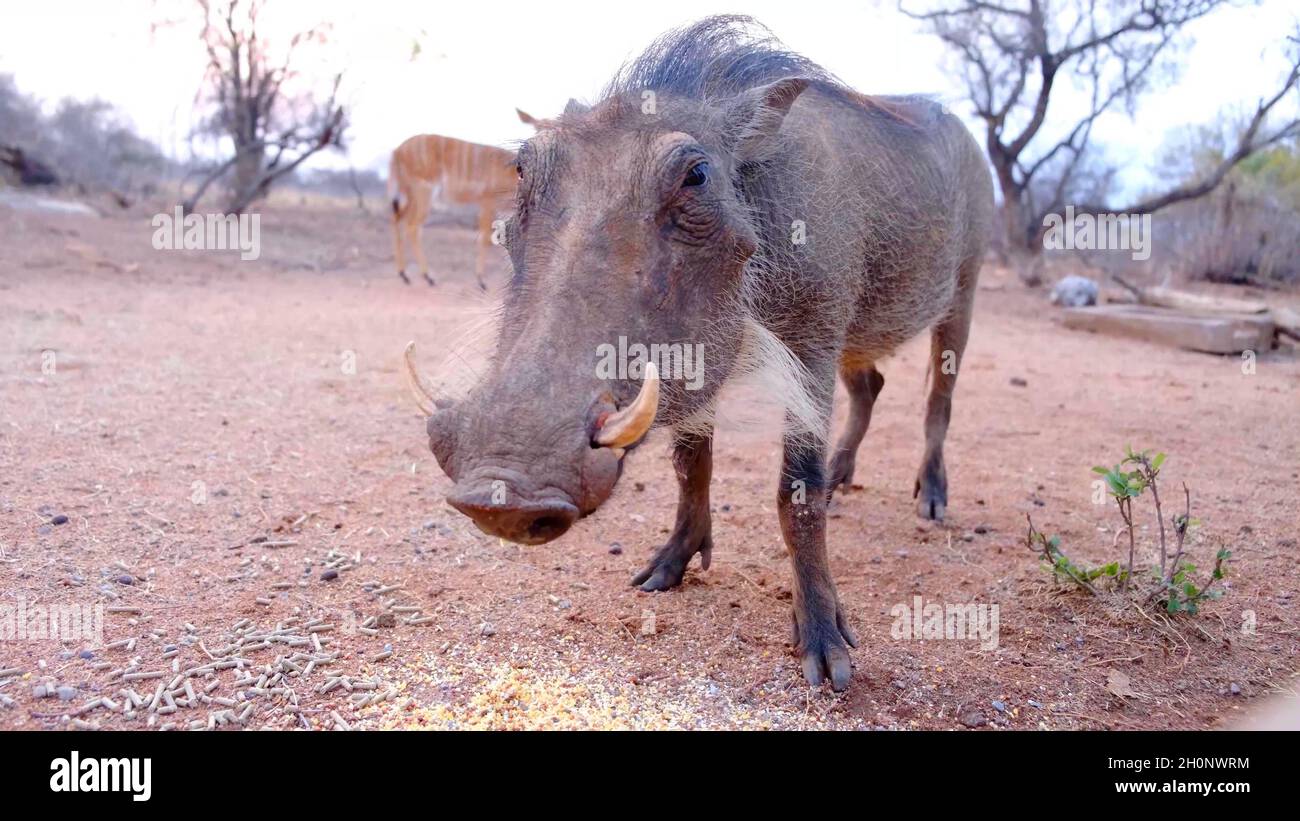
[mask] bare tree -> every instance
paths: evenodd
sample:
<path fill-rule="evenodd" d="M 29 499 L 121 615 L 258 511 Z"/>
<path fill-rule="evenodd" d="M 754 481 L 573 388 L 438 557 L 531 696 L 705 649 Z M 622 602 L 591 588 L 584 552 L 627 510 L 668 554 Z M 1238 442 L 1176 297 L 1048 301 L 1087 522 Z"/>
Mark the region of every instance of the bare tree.
<path fill-rule="evenodd" d="M 1229 0 L 938 0 L 921 9 L 907 9 L 908 0 L 899 0 L 900 11 L 922 22 L 948 46 L 961 62 L 967 94 L 984 126 L 986 148 L 1003 196 L 1003 239 L 1010 253 L 1037 252 L 1044 216 L 1061 208 L 1072 189 L 1079 189 L 1077 176 L 1090 166 L 1088 156 L 1092 127 L 1101 115 L 1122 105 L 1132 114 L 1137 98 L 1165 71 L 1173 69 L 1183 27 L 1222 6 Z M 1269 127 L 1268 116 L 1300 80 L 1300 49 L 1295 49 L 1290 72 L 1280 89 L 1258 103 L 1254 117 L 1221 164 L 1202 178 L 1116 209 L 1100 201 L 1075 202 L 1076 211 L 1147 213 L 1211 192 L 1235 165 L 1257 151 L 1300 132 L 1300 118 Z M 1061 132 L 1046 128 L 1050 101 L 1067 82 L 1086 96 L 1078 116 Z"/>
<path fill-rule="evenodd" d="M 1300 136 L 1257 152 L 1231 170 L 1222 184 L 1207 196 L 1178 203 L 1160 212 L 1161 228 L 1155 240 L 1158 251 L 1188 277 L 1228 282 L 1265 284 L 1300 281 Z M 1221 116 L 1216 122 L 1170 135 L 1163 152 L 1164 159 L 1159 172 L 1167 179 L 1180 181 L 1182 185 L 1195 185 L 1217 173 L 1241 140 L 1241 131 L 1248 126 L 1249 115 L 1241 118 Z"/>
<path fill-rule="evenodd" d="M 211 111 L 200 126 L 201 133 L 231 140 L 234 153 L 214 167 L 184 204 L 185 211 L 192 210 L 214 182 L 229 175 L 228 212 L 241 213 L 254 201 L 265 195 L 276 181 L 296 170 L 311 155 L 332 147 L 342 148 L 347 121 L 345 109 L 338 99 L 342 74 L 335 74 L 324 93 L 314 87 L 294 66 L 301 47 L 325 43 L 326 28 L 316 27 L 295 34 L 277 57 L 271 43 L 259 33 L 259 20 L 264 4 L 262 0 L 195 0 L 203 13 L 202 41 L 208 57 L 203 96 Z"/>

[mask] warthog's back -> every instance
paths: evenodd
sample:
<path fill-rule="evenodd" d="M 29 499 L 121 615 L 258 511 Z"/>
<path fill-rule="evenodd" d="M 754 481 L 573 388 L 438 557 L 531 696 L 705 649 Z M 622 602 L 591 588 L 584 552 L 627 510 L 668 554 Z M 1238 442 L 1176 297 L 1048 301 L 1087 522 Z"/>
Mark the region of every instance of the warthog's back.
<path fill-rule="evenodd" d="M 798 98 L 785 121 L 786 148 L 756 182 L 754 201 L 763 216 L 769 261 L 773 268 L 790 270 L 803 302 L 815 306 L 814 316 L 805 308 L 798 312 L 799 327 L 786 329 L 792 334 L 836 332 L 844 334 L 845 349 L 870 362 L 937 321 L 952 307 L 963 262 L 982 257 L 989 234 L 993 204 L 991 178 L 979 147 L 961 122 L 939 104 L 920 97 L 870 98 L 817 82 Z M 792 241 L 792 225 L 806 226 L 803 245 Z"/>
<path fill-rule="evenodd" d="M 393 166 L 407 183 L 423 183 L 432 187 L 439 197 L 449 202 L 462 204 L 479 201 L 486 196 L 504 196 L 512 191 L 515 183 L 511 152 L 495 147 L 473 143 L 439 135 L 418 135 L 405 140 L 393 153 Z"/>

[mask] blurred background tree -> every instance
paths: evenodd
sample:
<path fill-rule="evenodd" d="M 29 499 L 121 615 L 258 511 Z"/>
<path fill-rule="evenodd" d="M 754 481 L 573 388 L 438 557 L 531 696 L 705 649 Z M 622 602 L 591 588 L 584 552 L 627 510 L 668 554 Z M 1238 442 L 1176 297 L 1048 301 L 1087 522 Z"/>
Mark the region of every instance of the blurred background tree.
<path fill-rule="evenodd" d="M 1155 191 L 1117 207 L 1109 203 L 1114 169 L 1108 168 L 1092 142 L 1093 126 L 1103 114 L 1123 108 L 1131 115 L 1142 97 L 1175 74 L 1186 26 L 1227 4 L 1230 0 L 933 0 L 899 0 L 900 11 L 919 21 L 948 46 L 976 114 L 984 123 L 984 141 L 1002 198 L 998 248 L 1008 262 L 1018 262 L 1021 274 L 1030 283 L 1037 279 L 1036 259 L 1042 247 L 1043 218 L 1071 203 L 1077 212 L 1147 214 L 1207 195 L 1221 185 L 1237 165 L 1254 154 L 1300 135 L 1300 118 L 1278 105 L 1300 85 L 1300 40 L 1289 40 L 1290 71 L 1276 89 L 1265 89 L 1251 115 L 1211 163 L 1167 190 Z M 1065 88 L 1077 89 L 1088 101 L 1064 129 L 1046 129 L 1051 101 Z"/>
<path fill-rule="evenodd" d="M 187 212 L 194 209 L 215 181 L 225 179 L 228 192 L 226 213 L 240 213 L 266 194 L 277 181 L 292 173 L 311 156 L 326 149 L 343 149 L 347 121 L 346 109 L 338 99 L 342 73 L 336 73 L 322 84 L 317 76 L 299 70 L 298 63 L 306 59 L 303 51 L 327 45 L 328 26 L 324 24 L 298 31 L 282 44 L 262 30 L 262 16 L 265 4 L 262 0 L 195 0 L 203 14 L 201 40 L 209 58 L 197 106 L 203 113 L 197 132 L 227 146 L 229 156 L 215 164 L 183 205 Z"/>
<path fill-rule="evenodd" d="M 38 101 L 22 93 L 9 75 L 0 75 L 0 161 L 9 166 L 23 184 L 68 184 L 85 193 L 110 193 L 124 207 L 135 197 L 152 191 L 161 177 L 173 169 L 173 165 L 154 144 L 138 135 L 114 106 L 101 100 L 81 101 L 64 98 L 48 116 Z"/>
<path fill-rule="evenodd" d="M 1162 226 L 1156 237 L 1157 246 L 1172 266 L 1187 277 L 1220 282 L 1263 284 L 1300 281 L 1300 138 L 1292 137 L 1242 159 L 1226 175 L 1221 185 L 1203 199 L 1182 202 L 1159 214 Z M 1168 138 L 1161 152 L 1162 174 L 1186 187 L 1215 173 L 1239 143 L 1244 118 L 1224 116 L 1216 123 Z"/>

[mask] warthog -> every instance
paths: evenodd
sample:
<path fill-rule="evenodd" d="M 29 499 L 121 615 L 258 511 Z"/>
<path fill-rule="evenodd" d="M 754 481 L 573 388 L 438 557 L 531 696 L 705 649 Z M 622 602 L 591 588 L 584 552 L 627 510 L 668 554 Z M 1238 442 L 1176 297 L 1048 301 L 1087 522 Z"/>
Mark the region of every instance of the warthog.
<path fill-rule="evenodd" d="M 425 411 L 431 451 L 455 485 L 447 500 L 489 534 L 530 545 L 553 540 L 611 496 L 625 457 L 655 424 L 671 429 L 680 494 L 674 531 L 632 582 L 648 592 L 674 587 L 696 553 L 707 570 L 712 551 L 709 493 L 714 399 L 726 380 L 759 365 L 779 371 L 785 421 L 778 521 L 794 565 L 793 636 L 807 681 L 845 688 L 852 673 L 848 645 L 856 646 L 830 572 L 826 547 L 827 495 L 852 481 L 855 455 L 884 381 L 875 364 L 920 330 L 932 328 L 931 379 L 925 425 L 926 449 L 914 486 L 922 517 L 941 519 L 948 501 L 943 445 L 992 213 L 992 182 L 980 150 L 958 119 L 925 98 L 872 98 L 852 91 L 809 60 L 784 50 L 748 18 L 711 18 L 666 35 L 620 71 L 593 106 L 573 102 L 518 150 L 516 207 L 503 232 L 513 266 L 495 356 L 479 384 L 460 403 L 435 402 L 407 356 L 408 374 Z M 704 346 L 704 378 L 693 391 L 649 363 L 622 379 L 597 371 L 598 354 L 620 340 Z M 829 423 L 837 368 L 851 401 L 850 419 L 827 465 Z"/>

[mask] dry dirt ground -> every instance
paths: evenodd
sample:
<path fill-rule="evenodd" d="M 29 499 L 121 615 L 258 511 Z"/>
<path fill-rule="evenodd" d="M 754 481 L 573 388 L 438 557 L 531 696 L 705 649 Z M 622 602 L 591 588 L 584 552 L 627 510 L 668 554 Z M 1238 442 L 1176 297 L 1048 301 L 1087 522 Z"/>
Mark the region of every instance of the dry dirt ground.
<path fill-rule="evenodd" d="M 828 548 L 842 599 L 861 639 L 848 693 L 807 688 L 789 646 L 790 575 L 774 515 L 778 438 L 774 425 L 726 424 L 715 445 L 713 565 L 670 593 L 643 594 L 627 584 L 671 525 L 676 491 L 663 433 L 636 453 L 611 501 L 558 542 L 528 549 L 486 537 L 442 502 L 449 483 L 435 464 L 398 369 L 403 344 L 418 339 L 431 369 L 492 304 L 472 287 L 472 234 L 458 227 L 425 232 L 441 284 L 404 286 L 393 273 L 383 214 L 296 205 L 271 208 L 262 221 L 262 259 L 243 263 L 233 253 L 155 252 L 146 213 L 102 217 L 0 212 L 0 605 L 25 609 L 105 605 L 103 640 L 0 640 L 0 728 L 359 728 L 1212 728 L 1230 725 L 1266 694 L 1296 689 L 1300 360 L 1292 348 L 1260 355 L 1253 375 L 1236 358 L 1207 356 L 1064 330 L 1042 294 L 1025 291 L 996 269 L 985 276 L 948 442 L 950 521 L 938 528 L 915 518 L 910 492 L 920 456 L 925 340 L 915 340 L 882 368 L 888 380 L 857 466 L 860 489 L 833 502 Z M 1079 562 L 1118 559 L 1116 509 L 1093 503 L 1091 465 L 1114 462 L 1126 444 L 1166 450 L 1165 498 L 1176 499 L 1187 482 L 1201 526 L 1189 550 L 1203 569 L 1221 544 L 1233 550 L 1223 597 L 1194 618 L 1169 618 L 1142 596 L 1093 598 L 1058 586 L 1024 545 L 1026 512 Z M 894 638 L 892 607 L 924 603 L 998 605 L 998 646 L 967 640 Z M 1139 562 L 1153 561 L 1154 518 L 1139 506 Z M 505 262 L 497 258 L 491 282 L 500 287 Z"/>

